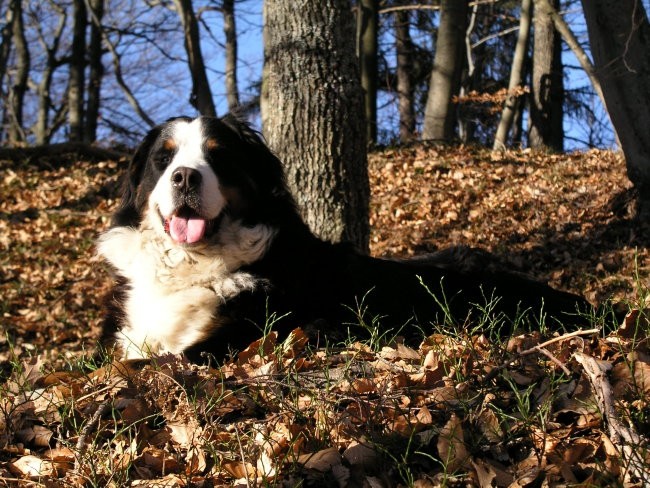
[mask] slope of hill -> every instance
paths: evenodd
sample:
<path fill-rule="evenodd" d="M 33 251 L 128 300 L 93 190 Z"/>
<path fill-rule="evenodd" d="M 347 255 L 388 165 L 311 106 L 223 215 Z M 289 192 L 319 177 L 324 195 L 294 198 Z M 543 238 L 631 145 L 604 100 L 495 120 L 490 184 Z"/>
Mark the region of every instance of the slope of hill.
<path fill-rule="evenodd" d="M 500 338 L 487 325 L 482 333 L 453 332 L 440 327 L 415 350 L 398 343 L 346 343 L 313 350 L 299 329 L 286 344 L 276 344 L 273 334 L 219 368 L 196 367 L 175 356 L 136 363 L 88 364 L 99 331 L 101 299 L 110 283 L 107 267 L 94 256 L 93 241 L 106 228 L 115 203 L 118 175 L 127 161 L 90 162 L 41 158 L 29 165 L 22 161 L 0 161 L 0 431 L 0 482 L 13 486 L 331 486 L 374 487 L 405 486 L 640 486 L 650 473 L 647 436 L 650 431 L 650 352 L 647 339 L 650 327 L 642 308 L 648 282 L 648 228 L 632 219 L 630 188 L 621 156 L 605 150 L 554 156 L 515 151 L 496 157 L 485 151 L 462 147 L 415 146 L 372 153 L 369 161 L 373 200 L 371 250 L 376 255 L 410 256 L 461 244 L 489 249 L 503 264 L 599 302 L 608 297 L 629 300 L 633 310 L 617 332 L 599 333 L 585 317 L 585 330 L 546 339 L 536 332 Z"/>

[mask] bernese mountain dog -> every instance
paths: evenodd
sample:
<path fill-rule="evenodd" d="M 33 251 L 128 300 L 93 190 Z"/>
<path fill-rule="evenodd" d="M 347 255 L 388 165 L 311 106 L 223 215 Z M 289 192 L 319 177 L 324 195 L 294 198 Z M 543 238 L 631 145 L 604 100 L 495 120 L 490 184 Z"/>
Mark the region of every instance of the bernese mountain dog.
<path fill-rule="evenodd" d="M 586 300 L 504 269 L 495 270 L 481 259 L 468 266 L 452 252 L 411 260 L 377 259 L 356 251 L 351 245 L 326 242 L 316 237 L 301 218 L 285 181 L 282 164 L 254 130 L 232 116 L 220 118 L 174 118 L 150 130 L 129 164 L 119 208 L 112 219 L 112 227 L 98 239 L 98 251 L 115 270 L 115 285 L 107 300 L 102 343 L 114 347 L 121 358 L 139 358 L 166 352 L 187 354 L 192 361 L 205 361 L 205 353 L 221 360 L 228 354 L 242 349 L 261 336 L 269 323 L 282 337 L 298 326 L 331 342 L 350 336 L 362 337 L 372 329 L 378 334 L 399 334 L 417 341 L 433 331 L 433 325 L 472 327 L 487 317 L 510 329 L 527 321 L 531 327 L 579 326 L 593 309 Z"/>

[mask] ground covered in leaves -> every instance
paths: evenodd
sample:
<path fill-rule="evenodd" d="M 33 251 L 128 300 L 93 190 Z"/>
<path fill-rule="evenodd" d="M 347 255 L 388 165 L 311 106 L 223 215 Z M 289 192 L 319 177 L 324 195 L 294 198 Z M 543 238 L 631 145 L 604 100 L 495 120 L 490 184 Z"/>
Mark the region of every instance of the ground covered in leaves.
<path fill-rule="evenodd" d="M 142 363 L 91 364 L 99 328 L 101 297 L 111 282 L 104 264 L 94 257 L 93 241 L 105 229 L 116 202 L 117 179 L 127 160 L 82 162 L 74 158 L 0 162 L 0 454 L 0 484 L 32 486 L 335 486 L 370 487 L 409 486 L 641 486 L 650 479 L 649 433 L 650 353 L 647 339 L 650 329 L 643 308 L 649 276 L 648 230 L 634 219 L 624 163 L 618 154 L 602 151 L 557 155 L 511 152 L 496 156 L 482 150 L 420 145 L 378 152 L 369 157 L 373 193 L 371 250 L 376 255 L 409 256 L 462 244 L 489 250 L 506 266 L 550 282 L 554 286 L 584 294 L 595 304 L 612 297 L 633 311 L 618 330 L 599 334 L 587 318 L 583 332 L 553 337 L 528 334 L 496 338 L 487 326 L 484 335 L 469 336 L 438 328 L 417 350 L 398 344 L 360 344 L 352 341 L 324 350 L 312 350 L 299 329 L 284 343 L 277 344 L 272 334 L 220 368 L 196 367 L 175 356 Z"/>

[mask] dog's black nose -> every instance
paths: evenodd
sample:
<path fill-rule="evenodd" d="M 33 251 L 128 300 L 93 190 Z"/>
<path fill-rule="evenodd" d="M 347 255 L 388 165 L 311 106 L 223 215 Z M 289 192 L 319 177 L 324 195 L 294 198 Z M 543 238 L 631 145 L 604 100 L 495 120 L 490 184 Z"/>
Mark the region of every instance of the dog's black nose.
<path fill-rule="evenodd" d="M 171 177 L 172 185 L 174 188 L 182 192 L 190 192 L 199 188 L 202 178 L 201 173 L 197 170 L 186 167 L 179 167 L 173 172 Z"/>

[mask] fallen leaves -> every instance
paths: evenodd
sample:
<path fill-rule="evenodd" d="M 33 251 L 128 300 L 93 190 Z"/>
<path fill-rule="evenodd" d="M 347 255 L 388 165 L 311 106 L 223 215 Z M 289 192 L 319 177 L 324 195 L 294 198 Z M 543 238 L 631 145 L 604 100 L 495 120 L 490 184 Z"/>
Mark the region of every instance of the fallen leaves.
<path fill-rule="evenodd" d="M 119 473 L 137 486 L 154 479 L 157 486 L 188 486 L 193 483 L 273 484 L 296 477 L 314 481 L 329 477 L 342 486 L 363 481 L 367 486 L 392 486 L 401 478 L 400 463 L 406 463 L 409 475 L 423 486 L 436 486 L 450 476 L 471 486 L 524 486 L 543 478 L 551 485 L 620 477 L 635 485 L 650 464 L 630 470 L 624 467 L 620 439 L 605 434 L 605 423 L 624 415 L 630 419 L 647 409 L 645 385 L 649 352 L 646 329 L 638 327 L 632 339 L 621 338 L 621 330 L 601 338 L 573 333 L 542 342 L 540 334 L 517 336 L 500 344 L 477 337 L 438 335 L 427 338 L 417 350 L 401 344 L 385 345 L 377 353 L 358 343 L 314 359 L 298 329 L 286 343 L 278 344 L 274 333 L 255 343 L 238 357 L 216 369 L 191 365 L 181 356 L 166 356 L 132 365 L 117 363 L 86 375 L 27 373 L 31 384 L 42 388 L 5 394 L 4 448 L 0 448 L 8 474 L 27 479 L 52 479 L 75 485 L 80 477 L 111 481 Z M 583 371 L 584 357 L 609 374 L 618 403 L 602 413 L 585 408 L 600 396 Z M 70 410 L 71 417 L 50 418 L 47 408 L 39 407 L 37 398 Z M 81 420 L 77 428 L 69 423 L 72 417 Z M 622 330 L 630 331 L 629 319 Z"/>
<path fill-rule="evenodd" d="M 650 381 L 649 323 L 643 306 L 632 311 L 619 329 L 608 334 L 589 332 L 546 339 L 536 332 L 497 340 L 480 335 L 432 334 L 417 349 L 395 342 L 375 350 L 363 344 L 313 351 L 306 346 L 307 338 L 299 328 L 282 344 L 272 332 L 220 368 L 197 367 L 177 356 L 89 367 L 75 362 L 98 336 L 100 298 L 109 280 L 93 257 L 93 240 L 106 226 L 113 207 L 119 163 L 74 163 L 65 168 L 38 168 L 2 161 L 0 216 L 0 314 L 4 333 L 0 339 L 0 479 L 60 486 L 188 486 L 323 485 L 384 487 L 406 485 L 425 487 L 448 485 L 479 486 L 641 486 L 649 463 L 647 442 Z M 635 298 L 635 282 L 644 283 L 648 276 L 646 237 L 616 205 L 620 190 L 629 187 L 620 155 L 604 151 L 542 156 L 529 151 L 495 155 L 464 147 L 415 146 L 405 149 L 390 149 L 369 158 L 373 191 L 372 246 L 374 254 L 410 255 L 458 244 L 487 247 L 510 266 L 598 300 L 611 294 Z M 583 366 L 584 358 L 601 366 L 613 400 L 607 411 L 597 405 L 597 390 Z M 639 435 L 634 456 L 609 429 L 612 418 Z"/>

